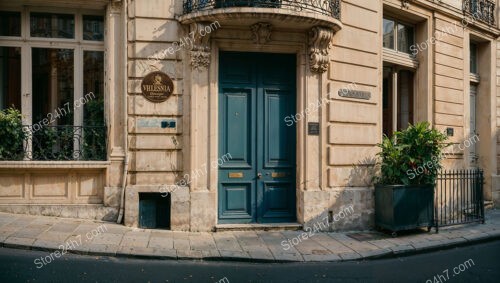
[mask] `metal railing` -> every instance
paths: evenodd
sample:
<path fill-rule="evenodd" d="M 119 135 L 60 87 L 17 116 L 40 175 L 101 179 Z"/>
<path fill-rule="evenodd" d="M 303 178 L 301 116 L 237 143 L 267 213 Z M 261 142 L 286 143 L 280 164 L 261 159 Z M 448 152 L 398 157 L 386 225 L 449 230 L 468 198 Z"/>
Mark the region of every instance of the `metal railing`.
<path fill-rule="evenodd" d="M 332 17 L 340 20 L 341 12 L 341 5 L 340 0 L 184 0 L 183 7 L 183 13 L 186 14 L 193 12 L 210 10 L 214 9 L 236 7 L 250 7 L 273 8 L 281 8 L 300 12 L 304 11 L 309 12 L 313 12 Z"/>
<path fill-rule="evenodd" d="M 484 178 L 483 171 L 479 169 L 466 169 L 462 170 L 451 170 L 441 171 L 438 176 L 435 191 L 435 207 L 436 229 L 441 226 L 447 226 L 477 222 L 484 223 L 484 203 L 483 190 Z"/>
<path fill-rule="evenodd" d="M 495 18 L 496 8 L 495 10 L 496 5 L 495 1 L 487 0 L 463 0 L 463 9 L 464 13 L 468 13 L 472 18 L 473 20 L 477 20 L 485 23 L 489 25 L 495 25 Z"/>
<path fill-rule="evenodd" d="M 61 160 L 68 161 L 91 161 L 106 160 L 107 156 L 107 131 L 105 126 L 45 126 L 38 128 L 34 128 L 31 126 L 23 126 L 26 137 L 24 143 L 24 153 L 21 160 L 57 161 Z"/>

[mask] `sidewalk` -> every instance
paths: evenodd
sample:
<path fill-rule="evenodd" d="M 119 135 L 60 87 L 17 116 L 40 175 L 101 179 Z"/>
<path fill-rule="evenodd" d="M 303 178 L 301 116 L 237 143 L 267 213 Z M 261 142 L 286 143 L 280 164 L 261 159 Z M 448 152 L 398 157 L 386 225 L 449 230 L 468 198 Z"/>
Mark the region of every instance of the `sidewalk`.
<path fill-rule="evenodd" d="M 376 232 L 328 233 L 310 233 L 307 239 L 301 238 L 303 231 L 284 231 L 276 232 L 254 231 L 204 233 L 176 232 L 160 230 L 147 230 L 127 227 L 113 223 L 63 218 L 0 213 L 0 246 L 6 247 L 48 251 L 47 255 L 58 250 L 63 254 L 67 252 L 80 254 L 170 259 L 227 260 L 262 262 L 325 261 L 343 261 L 394 256 L 398 255 L 428 251 L 500 238 L 500 210 L 488 210 L 486 214 L 486 224 L 471 224 L 445 228 L 441 228 L 438 235 L 434 229 L 429 233 L 424 231 L 403 235 L 396 238 Z"/>

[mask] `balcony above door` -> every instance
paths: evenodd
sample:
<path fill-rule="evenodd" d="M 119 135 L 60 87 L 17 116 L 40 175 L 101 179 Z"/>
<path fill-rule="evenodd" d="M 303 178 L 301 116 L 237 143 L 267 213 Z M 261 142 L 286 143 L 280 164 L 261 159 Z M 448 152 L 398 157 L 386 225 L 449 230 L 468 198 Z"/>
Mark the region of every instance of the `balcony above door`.
<path fill-rule="evenodd" d="M 341 29 L 341 0 L 184 0 L 183 5 L 183 15 L 178 19 L 183 24 L 190 24 L 196 22 L 209 22 L 218 21 L 222 26 L 226 25 L 231 26 L 241 26 L 250 25 L 258 21 L 265 21 L 271 23 L 274 27 L 298 30 L 307 30 L 315 26 L 329 27 L 335 30 Z"/>

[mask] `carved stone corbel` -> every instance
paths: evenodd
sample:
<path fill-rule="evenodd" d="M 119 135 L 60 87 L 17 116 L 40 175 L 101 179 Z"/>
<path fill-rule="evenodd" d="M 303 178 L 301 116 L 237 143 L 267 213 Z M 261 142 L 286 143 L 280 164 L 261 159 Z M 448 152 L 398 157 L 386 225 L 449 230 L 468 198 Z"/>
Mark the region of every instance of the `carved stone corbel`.
<path fill-rule="evenodd" d="M 259 22 L 261 23 L 257 23 L 250 26 L 252 32 L 253 38 L 253 42 L 257 44 L 263 44 L 267 43 L 271 40 L 270 36 L 271 38 L 272 25 L 269 23 Z"/>
<path fill-rule="evenodd" d="M 335 32 L 333 29 L 319 26 L 314 26 L 309 32 L 309 62 L 311 71 L 317 73 L 323 73 L 328 70 L 329 62 L 329 55 L 328 50 Z"/>
<path fill-rule="evenodd" d="M 206 27 L 210 28 L 210 23 L 204 22 L 195 22 L 190 25 L 190 34 L 192 37 L 193 43 L 190 52 L 191 61 L 190 62 L 191 66 L 195 69 L 202 70 L 208 68 L 210 61 L 211 56 L 210 42 L 210 33 L 206 31 Z"/>

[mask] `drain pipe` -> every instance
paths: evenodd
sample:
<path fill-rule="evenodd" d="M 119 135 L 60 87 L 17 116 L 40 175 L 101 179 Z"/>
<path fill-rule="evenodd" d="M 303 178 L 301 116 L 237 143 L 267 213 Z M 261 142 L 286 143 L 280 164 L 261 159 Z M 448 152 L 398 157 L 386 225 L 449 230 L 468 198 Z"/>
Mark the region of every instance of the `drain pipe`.
<path fill-rule="evenodd" d="M 123 173 L 122 188 L 121 192 L 119 212 L 117 220 L 117 224 L 121 224 L 123 219 L 125 202 L 126 191 L 128 170 L 128 161 L 129 163 L 128 154 L 128 109 L 127 105 L 128 95 L 128 86 L 127 82 L 128 78 L 127 61 L 127 44 L 128 40 L 127 35 L 127 0 L 122 0 L 123 6 L 122 14 L 123 28 L 124 29 L 123 34 L 123 72 L 124 76 L 123 85 L 123 92 L 125 96 L 123 100 L 123 111 L 124 115 L 123 126 L 124 148 L 124 153 L 125 155 L 123 169 Z"/>

